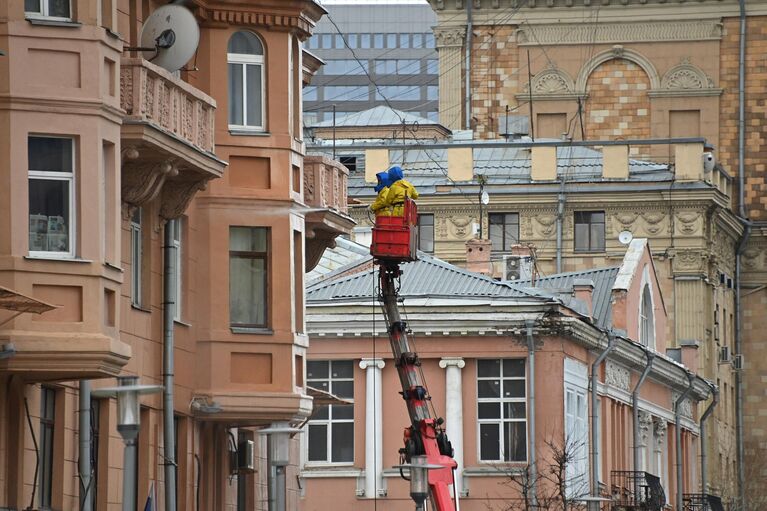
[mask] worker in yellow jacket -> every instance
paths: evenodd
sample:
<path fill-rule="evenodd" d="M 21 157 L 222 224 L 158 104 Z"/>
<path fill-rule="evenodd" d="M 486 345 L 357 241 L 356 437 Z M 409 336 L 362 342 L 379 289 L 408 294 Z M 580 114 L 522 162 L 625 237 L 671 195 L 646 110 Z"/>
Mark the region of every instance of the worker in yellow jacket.
<path fill-rule="evenodd" d="M 403 205 L 406 197 L 413 199 L 417 199 L 419 195 L 415 187 L 409 182 L 403 179 L 403 170 L 398 166 L 394 166 L 388 170 L 389 178 L 389 189 L 386 198 L 386 204 L 391 207 L 391 216 L 403 216 Z"/>
<path fill-rule="evenodd" d="M 387 201 L 387 197 L 390 183 L 390 179 L 388 171 L 376 173 L 377 183 L 374 189 L 377 193 L 377 197 L 370 207 L 370 210 L 377 216 L 391 216 L 391 209 Z"/>

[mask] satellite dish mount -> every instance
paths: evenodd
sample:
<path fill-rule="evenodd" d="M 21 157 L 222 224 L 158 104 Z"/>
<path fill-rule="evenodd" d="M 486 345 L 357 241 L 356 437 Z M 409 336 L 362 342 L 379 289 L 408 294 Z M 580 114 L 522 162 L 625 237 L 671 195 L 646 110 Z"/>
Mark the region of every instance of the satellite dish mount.
<path fill-rule="evenodd" d="M 199 27 L 193 14 L 186 8 L 181 5 L 173 4 L 167 4 L 155 10 L 144 23 L 140 39 L 140 47 L 127 47 L 124 51 L 141 51 L 145 59 L 171 72 L 179 71 L 192 57 L 196 52 L 199 42 Z"/>

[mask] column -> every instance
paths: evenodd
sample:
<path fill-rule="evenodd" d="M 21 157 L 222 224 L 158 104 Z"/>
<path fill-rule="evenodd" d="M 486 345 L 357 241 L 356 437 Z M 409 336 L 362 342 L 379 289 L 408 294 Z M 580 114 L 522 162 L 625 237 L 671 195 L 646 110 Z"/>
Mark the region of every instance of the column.
<path fill-rule="evenodd" d="M 436 45 L 439 57 L 439 103 L 440 123 L 451 129 L 463 129 L 462 121 L 463 105 L 463 80 L 462 75 L 464 54 L 463 50 L 466 30 L 465 26 L 454 26 L 450 27 L 439 27 L 435 29 L 435 35 Z"/>
<path fill-rule="evenodd" d="M 365 437 L 365 498 L 376 498 L 377 490 L 383 487 L 382 430 L 383 425 L 382 410 L 382 384 L 381 371 L 385 364 L 382 358 L 362 358 L 359 367 L 366 370 L 366 414 L 365 422 L 366 426 Z"/>
<path fill-rule="evenodd" d="M 446 370 L 446 402 L 445 409 L 446 431 L 454 450 L 454 458 L 457 463 L 455 478 L 455 491 L 459 496 L 463 488 L 462 482 L 463 464 L 463 416 L 462 393 L 462 376 L 461 369 L 466 366 L 464 359 L 459 357 L 444 357 L 439 361 L 439 366 Z"/>

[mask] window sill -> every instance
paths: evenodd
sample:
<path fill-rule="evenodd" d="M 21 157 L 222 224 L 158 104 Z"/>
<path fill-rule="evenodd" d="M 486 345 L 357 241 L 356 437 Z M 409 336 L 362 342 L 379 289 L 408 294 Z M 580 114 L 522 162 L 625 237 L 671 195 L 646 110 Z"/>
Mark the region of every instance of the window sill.
<path fill-rule="evenodd" d="M 585 250 L 578 250 L 574 249 L 572 253 L 579 254 L 605 254 L 606 250 L 605 249 Z"/>
<path fill-rule="evenodd" d="M 364 472 L 360 469 L 356 468 L 350 464 L 350 465 L 341 467 L 325 465 L 313 465 L 307 466 L 300 472 L 300 476 L 307 479 L 318 478 L 357 478 Z"/>
<path fill-rule="evenodd" d="M 229 128 L 229 134 L 233 136 L 260 136 L 262 137 L 271 136 L 271 132 L 260 130 L 249 130 L 245 129 Z"/>
<path fill-rule="evenodd" d="M 124 273 L 124 270 L 120 267 L 114 265 L 110 263 L 107 262 L 103 264 L 105 267 L 118 272 L 123 273 Z"/>
<path fill-rule="evenodd" d="M 244 334 L 267 335 L 273 335 L 273 330 L 269 328 L 247 327 L 239 327 L 231 326 L 230 329 L 232 333 L 237 334 Z"/>
<path fill-rule="evenodd" d="M 135 304 L 132 303 L 131 306 L 132 309 L 137 311 L 145 313 L 150 313 L 151 315 L 151 310 L 143 307 L 143 306 Z"/>
<path fill-rule="evenodd" d="M 189 328 L 192 327 L 191 323 L 189 323 L 181 319 L 174 319 L 174 324 Z"/>
<path fill-rule="evenodd" d="M 112 30 L 108 28 L 104 27 L 106 34 L 111 37 L 115 39 L 122 40 L 122 36 L 117 32 L 115 32 Z"/>
<path fill-rule="evenodd" d="M 68 20 L 43 17 L 31 17 L 27 16 L 26 19 L 31 25 L 52 26 L 70 28 L 79 28 L 83 25 L 79 22 Z"/>
<path fill-rule="evenodd" d="M 511 474 L 522 473 L 527 465 L 523 462 L 503 463 L 499 462 L 497 465 L 489 466 L 466 467 L 463 472 L 464 477 L 507 477 Z"/>
<path fill-rule="evenodd" d="M 32 260 L 52 261 L 61 262 L 84 263 L 91 263 L 94 261 L 87 259 L 83 259 L 75 257 L 65 256 L 43 255 L 26 255 L 23 259 Z"/>

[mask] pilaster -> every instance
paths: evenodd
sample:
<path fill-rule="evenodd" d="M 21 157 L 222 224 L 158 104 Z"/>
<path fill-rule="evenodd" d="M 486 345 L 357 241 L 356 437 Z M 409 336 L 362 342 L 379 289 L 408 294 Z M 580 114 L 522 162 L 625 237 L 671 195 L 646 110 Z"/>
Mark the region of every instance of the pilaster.
<path fill-rule="evenodd" d="M 375 498 L 379 490 L 383 489 L 383 460 L 382 437 L 382 383 L 381 372 L 385 364 L 382 358 L 363 358 L 358 366 L 366 371 L 366 411 L 365 422 L 366 426 L 365 441 L 365 498 Z"/>
<path fill-rule="evenodd" d="M 454 490 L 459 496 L 463 493 L 463 417 L 462 394 L 462 375 L 461 371 L 465 366 L 464 358 L 457 357 L 443 357 L 439 363 L 440 368 L 446 369 L 446 401 L 445 405 L 446 415 L 446 431 L 454 450 L 454 458 L 457 463 L 455 478 L 455 486 Z"/>
<path fill-rule="evenodd" d="M 447 27 L 435 28 L 436 47 L 439 55 L 439 105 L 440 123 L 451 130 L 461 129 L 462 111 L 463 102 L 462 91 L 463 50 L 465 38 L 465 27 Z"/>

